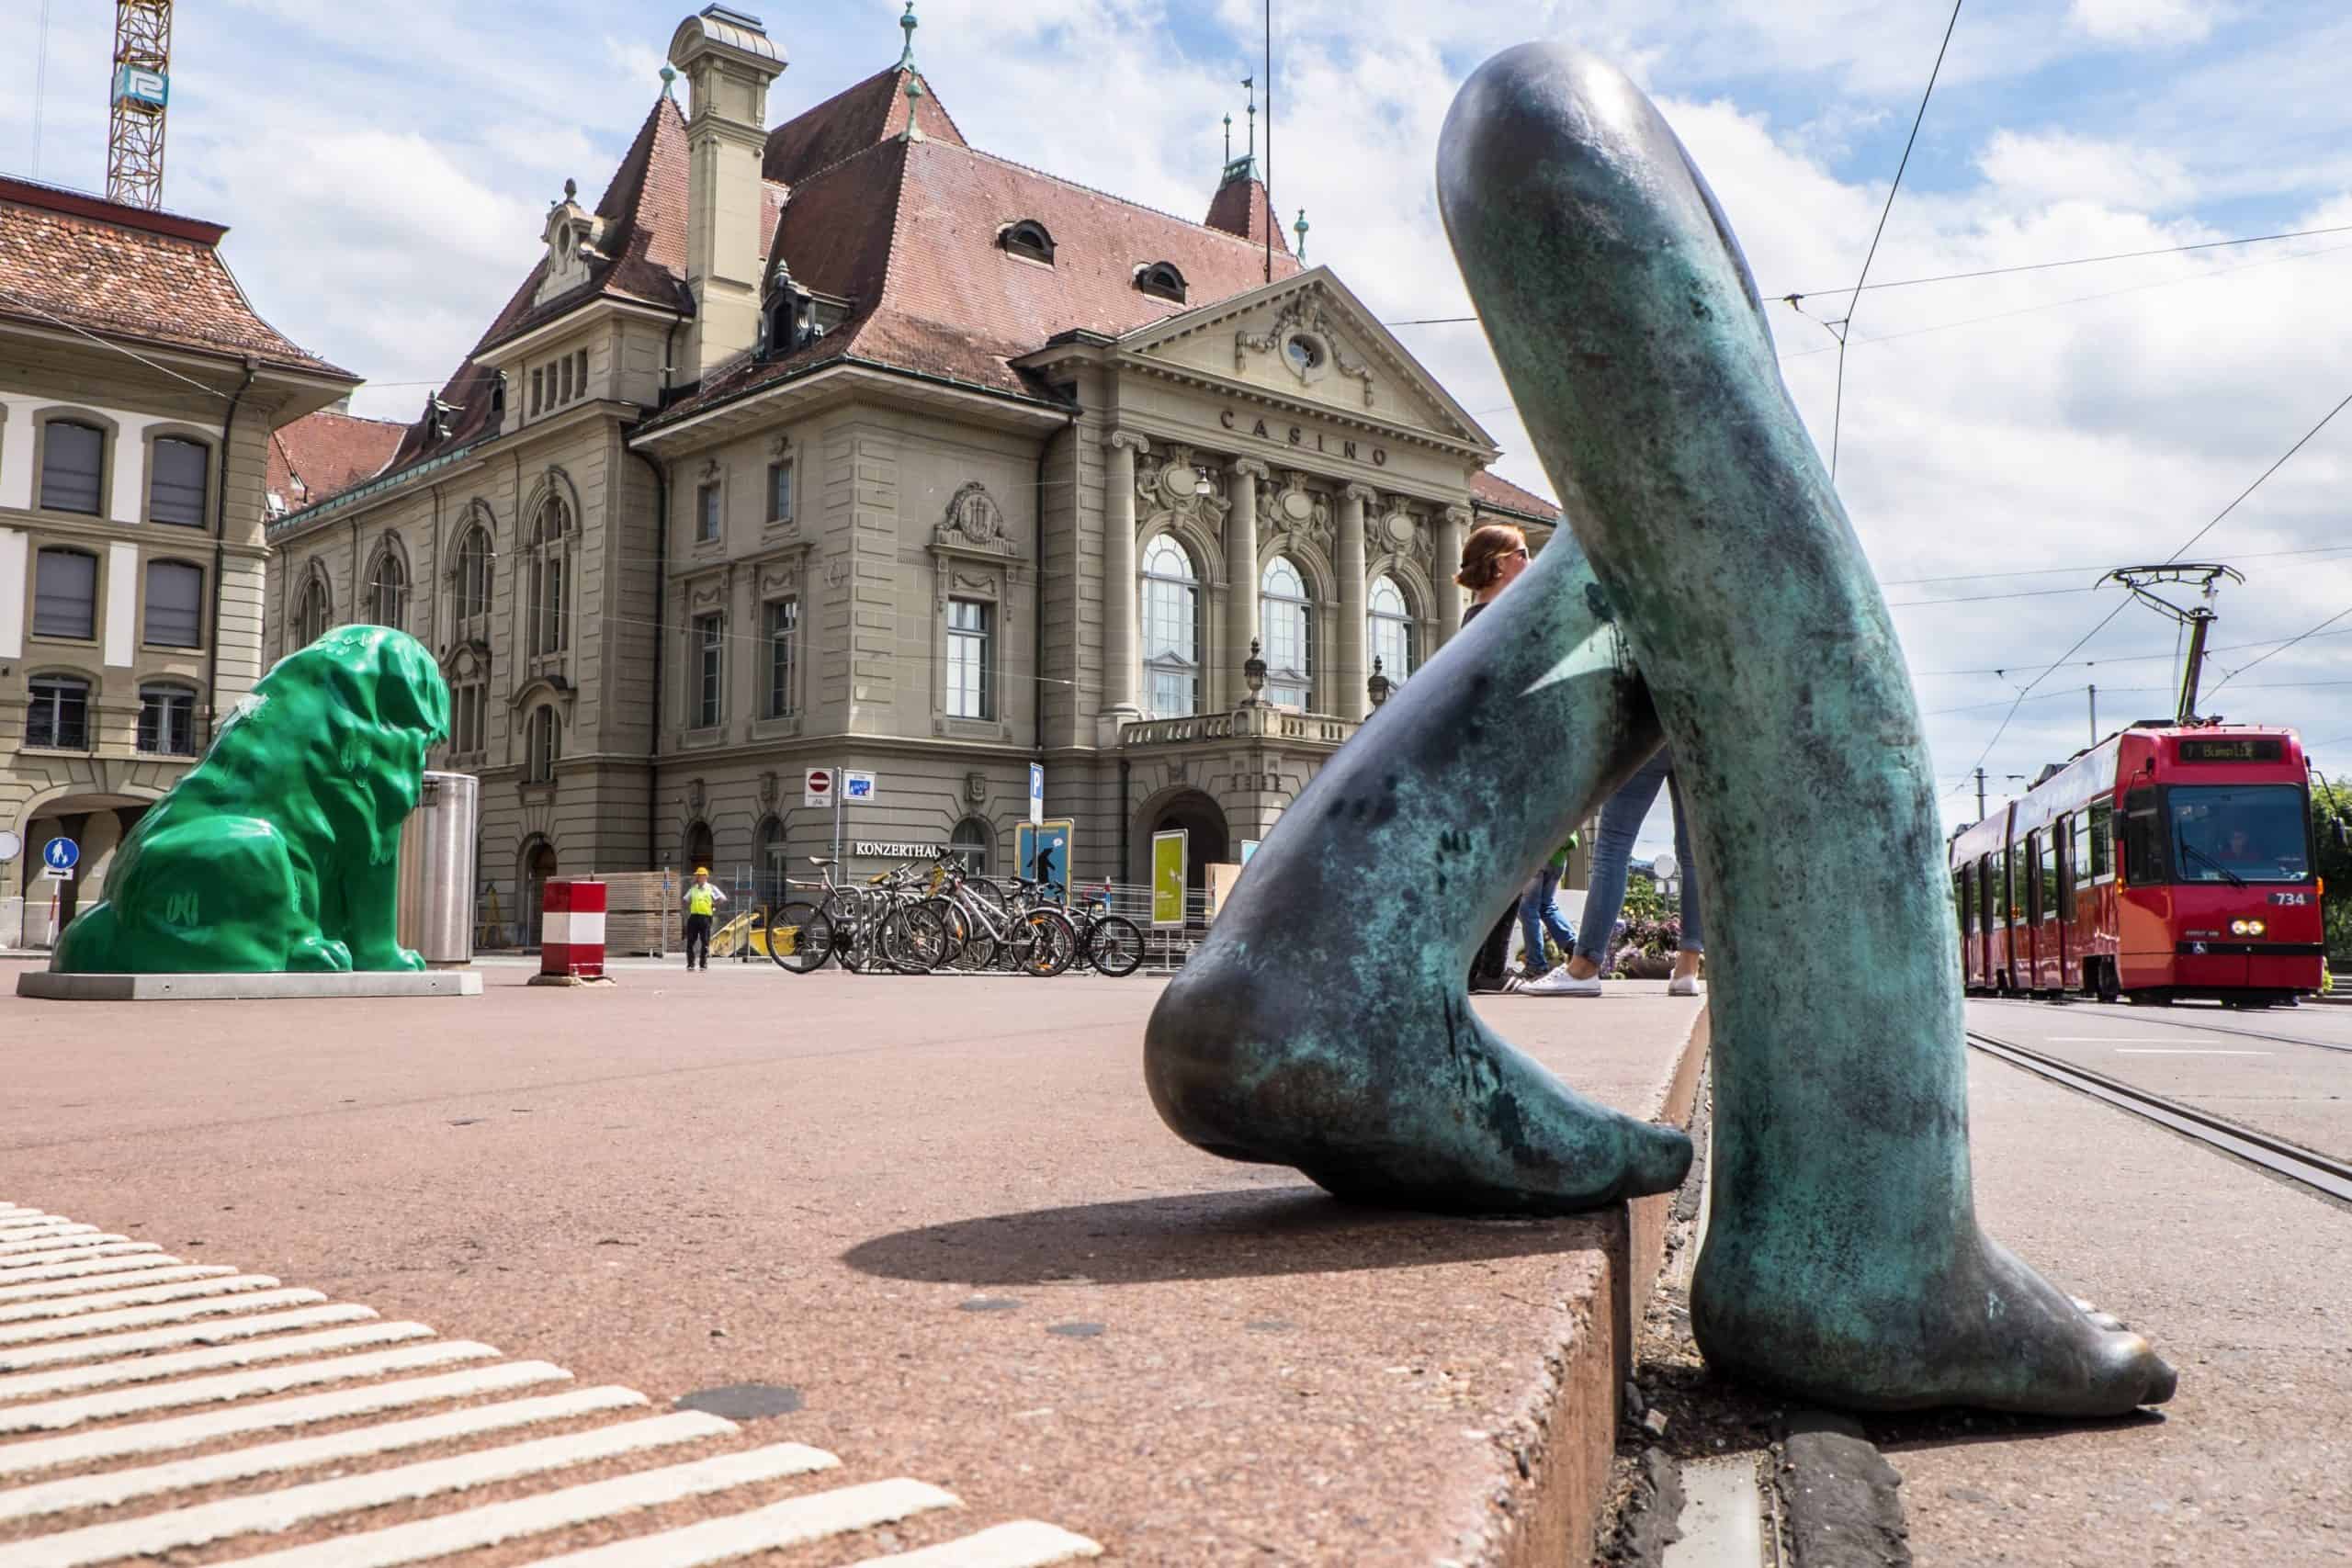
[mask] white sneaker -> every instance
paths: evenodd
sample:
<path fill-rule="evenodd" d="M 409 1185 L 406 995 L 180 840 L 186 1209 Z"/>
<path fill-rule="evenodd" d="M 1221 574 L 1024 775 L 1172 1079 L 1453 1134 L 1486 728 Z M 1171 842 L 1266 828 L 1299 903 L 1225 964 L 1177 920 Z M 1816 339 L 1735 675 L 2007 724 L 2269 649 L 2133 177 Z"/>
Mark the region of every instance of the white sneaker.
<path fill-rule="evenodd" d="M 1571 996 L 1596 997 L 1603 994 L 1602 982 L 1598 975 L 1585 978 L 1575 977 L 1566 964 L 1561 964 L 1541 978 L 1528 983 L 1521 987 L 1523 994 L 1540 996 Z"/>
<path fill-rule="evenodd" d="M 1698 978 L 1694 974 L 1670 977 L 1668 987 L 1668 994 L 1671 997 L 1697 997 L 1702 994 Z"/>

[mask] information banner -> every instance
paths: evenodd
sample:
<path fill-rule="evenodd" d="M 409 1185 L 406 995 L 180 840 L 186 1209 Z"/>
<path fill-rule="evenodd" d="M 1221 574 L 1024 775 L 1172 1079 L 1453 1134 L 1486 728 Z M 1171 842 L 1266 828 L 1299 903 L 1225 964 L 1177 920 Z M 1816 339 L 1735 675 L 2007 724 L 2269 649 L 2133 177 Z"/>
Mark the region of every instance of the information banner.
<path fill-rule="evenodd" d="M 1182 829 L 1158 832 L 1153 835 L 1151 892 L 1153 930 L 1180 930 L 1184 926 L 1188 833 Z"/>
<path fill-rule="evenodd" d="M 1067 903 L 1071 862 L 1070 857 L 1074 823 L 1069 819 L 1054 819 L 1033 824 L 1015 824 L 1015 874 L 1046 886 L 1048 897 L 1057 902 Z"/>

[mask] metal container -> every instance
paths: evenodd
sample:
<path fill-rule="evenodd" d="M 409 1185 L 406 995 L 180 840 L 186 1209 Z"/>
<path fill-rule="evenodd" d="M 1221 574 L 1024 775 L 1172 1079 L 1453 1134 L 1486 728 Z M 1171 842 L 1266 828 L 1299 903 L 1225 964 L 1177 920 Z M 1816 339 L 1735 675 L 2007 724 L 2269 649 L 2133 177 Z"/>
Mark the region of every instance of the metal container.
<path fill-rule="evenodd" d="M 419 951 L 433 968 L 467 965 L 471 960 L 480 802 L 480 780 L 466 773 L 426 772 L 419 804 L 402 825 L 398 864 L 397 934 L 401 944 Z"/>

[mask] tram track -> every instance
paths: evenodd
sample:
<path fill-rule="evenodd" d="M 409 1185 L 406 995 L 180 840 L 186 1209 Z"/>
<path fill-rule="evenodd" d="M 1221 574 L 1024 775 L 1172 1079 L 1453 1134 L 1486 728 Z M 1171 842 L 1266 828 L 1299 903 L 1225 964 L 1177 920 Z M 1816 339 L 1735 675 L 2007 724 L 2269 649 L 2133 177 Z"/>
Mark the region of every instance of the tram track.
<path fill-rule="evenodd" d="M 2352 1165 L 2163 1096 L 1971 1027 L 1965 1034 L 1970 1045 L 2010 1065 L 2152 1122 L 2211 1147 L 2339 1201 L 2352 1203 Z"/>
<path fill-rule="evenodd" d="M 2199 1022 L 2182 1018 L 2151 1016 L 2157 1009 L 2135 1007 L 2120 1011 L 2098 1010 L 2088 1016 L 2128 1021 L 2132 1028 L 2145 1024 L 2302 1046 L 2342 1055 L 2352 1055 L 2352 1045 L 2228 1025 Z M 1971 996 L 1968 1003 L 2018 1009 L 2083 1007 L 2081 1002 L 2053 1003 Z"/>

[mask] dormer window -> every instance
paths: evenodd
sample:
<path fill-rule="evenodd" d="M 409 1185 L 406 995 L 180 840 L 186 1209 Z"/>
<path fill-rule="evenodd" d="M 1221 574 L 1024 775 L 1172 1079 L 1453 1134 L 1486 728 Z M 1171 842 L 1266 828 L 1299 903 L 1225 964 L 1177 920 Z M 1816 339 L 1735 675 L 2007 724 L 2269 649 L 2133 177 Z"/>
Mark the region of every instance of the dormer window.
<path fill-rule="evenodd" d="M 1179 303 L 1186 302 L 1186 283 L 1180 270 L 1170 262 L 1161 261 L 1140 267 L 1136 276 L 1136 286 L 1138 290 Z"/>
<path fill-rule="evenodd" d="M 817 321 L 816 301 L 812 293 L 795 280 L 784 262 L 779 260 L 769 278 L 763 305 L 763 331 L 762 357 L 775 359 L 797 351 L 823 333 Z"/>
<path fill-rule="evenodd" d="M 1052 265 L 1056 244 L 1043 224 L 1034 220 L 1022 220 L 1007 226 L 1001 232 L 1000 243 L 1008 254 L 1022 258 Z"/>

